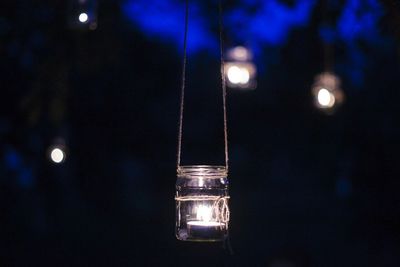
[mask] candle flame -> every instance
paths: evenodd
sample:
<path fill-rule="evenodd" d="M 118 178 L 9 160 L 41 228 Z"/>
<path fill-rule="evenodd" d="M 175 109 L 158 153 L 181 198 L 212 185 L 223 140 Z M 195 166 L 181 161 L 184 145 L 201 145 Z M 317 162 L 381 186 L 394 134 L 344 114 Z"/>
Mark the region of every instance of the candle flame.
<path fill-rule="evenodd" d="M 197 208 L 197 220 L 208 222 L 211 220 L 212 216 L 212 208 L 208 206 L 204 205 L 199 205 Z"/>

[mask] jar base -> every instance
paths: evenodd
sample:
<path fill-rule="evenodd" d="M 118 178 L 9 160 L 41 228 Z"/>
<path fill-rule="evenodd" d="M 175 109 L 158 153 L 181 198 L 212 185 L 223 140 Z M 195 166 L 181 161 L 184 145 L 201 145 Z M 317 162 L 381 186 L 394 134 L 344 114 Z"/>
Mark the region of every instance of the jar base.
<path fill-rule="evenodd" d="M 218 242 L 222 241 L 226 238 L 227 234 L 226 228 L 225 226 L 209 227 L 204 227 L 195 225 L 191 225 L 187 224 L 188 228 L 184 229 L 181 229 L 177 230 L 177 232 L 176 236 L 178 240 L 184 241 L 205 242 Z"/>

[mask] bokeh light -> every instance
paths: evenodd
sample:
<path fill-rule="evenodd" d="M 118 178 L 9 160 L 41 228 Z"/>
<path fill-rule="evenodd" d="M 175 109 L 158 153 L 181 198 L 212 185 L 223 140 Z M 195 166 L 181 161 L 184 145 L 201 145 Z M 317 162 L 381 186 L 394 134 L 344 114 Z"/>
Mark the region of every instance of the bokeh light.
<path fill-rule="evenodd" d="M 325 88 L 321 88 L 318 93 L 317 97 L 318 103 L 319 103 L 321 107 L 332 107 L 335 103 L 335 98 L 333 94 L 326 89 Z"/>
<path fill-rule="evenodd" d="M 232 84 L 246 84 L 249 82 L 250 76 L 249 71 L 245 68 L 241 68 L 235 65 L 228 68 L 227 76 L 229 80 Z"/>
<path fill-rule="evenodd" d="M 344 94 L 340 86 L 341 82 L 339 77 L 334 74 L 330 72 L 323 72 L 315 77 L 315 80 L 312 88 L 312 92 L 314 99 L 314 103 L 316 107 L 328 114 L 332 114 L 337 108 L 339 106 L 343 103 L 344 99 Z"/>
<path fill-rule="evenodd" d="M 254 89 L 256 86 L 256 68 L 255 64 L 251 61 L 252 57 L 251 51 L 245 47 L 241 46 L 237 46 L 228 50 L 226 55 L 227 61 L 225 66 L 225 70 L 227 81 L 227 85 L 232 88 L 250 89 Z"/>
<path fill-rule="evenodd" d="M 50 156 L 51 161 L 57 164 L 64 162 L 66 157 L 65 151 L 60 147 L 55 147 L 51 149 Z"/>
<path fill-rule="evenodd" d="M 87 13 L 83 12 L 81 13 L 80 14 L 78 18 L 81 23 L 85 23 L 87 22 L 89 17 L 88 17 Z"/>
<path fill-rule="evenodd" d="M 252 59 L 252 55 L 250 51 L 246 48 L 242 46 L 237 46 L 228 51 L 228 58 L 229 58 L 240 61 L 247 61 Z"/>

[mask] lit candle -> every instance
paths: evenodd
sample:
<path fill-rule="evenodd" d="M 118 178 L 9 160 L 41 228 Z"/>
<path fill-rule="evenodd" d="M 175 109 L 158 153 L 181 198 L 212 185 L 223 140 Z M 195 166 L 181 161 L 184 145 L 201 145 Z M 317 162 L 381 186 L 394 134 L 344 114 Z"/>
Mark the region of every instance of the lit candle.
<path fill-rule="evenodd" d="M 196 220 L 187 222 L 187 226 L 188 236 L 195 239 L 203 239 L 212 237 L 216 237 L 221 236 L 215 239 L 222 239 L 222 233 L 225 228 L 225 224 L 220 222 L 211 221 L 212 217 L 212 208 L 208 206 L 203 205 L 199 205 L 197 208 Z"/>

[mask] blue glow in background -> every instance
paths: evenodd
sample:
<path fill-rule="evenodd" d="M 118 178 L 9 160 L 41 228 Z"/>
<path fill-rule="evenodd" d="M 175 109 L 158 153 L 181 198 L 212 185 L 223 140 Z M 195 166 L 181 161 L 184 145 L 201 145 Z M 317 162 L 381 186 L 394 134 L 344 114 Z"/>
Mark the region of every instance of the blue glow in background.
<path fill-rule="evenodd" d="M 284 46 L 295 29 L 309 27 L 310 18 L 316 10 L 317 1 L 311 0 L 301 0 L 293 1 L 289 4 L 278 0 L 265 1 L 249 0 L 240 0 L 234 7 L 226 8 L 224 12 L 224 28 L 229 39 L 238 44 L 244 44 L 252 49 L 257 58 L 266 53 L 267 48 Z M 368 62 L 367 56 L 363 51 L 359 44 L 378 48 L 385 44 L 385 39 L 378 30 L 378 23 L 383 14 L 383 8 L 379 2 L 375 0 L 364 1 L 360 0 L 350 0 L 340 4 L 335 1 L 328 1 L 327 10 L 336 9 L 340 10 L 340 14 L 334 22 L 328 25 L 322 23 L 319 27 L 320 38 L 325 42 L 344 46 L 345 57 L 336 62 L 339 69 L 356 87 L 363 85 L 364 69 Z M 157 40 L 175 45 L 178 49 L 182 49 L 184 24 L 184 1 L 168 0 L 126 0 L 122 6 L 123 13 L 132 24 L 146 35 Z M 217 32 L 211 30 L 211 24 L 218 19 L 205 12 L 205 1 L 190 1 L 188 49 L 188 54 L 195 54 L 205 50 L 216 55 L 217 39 Z M 264 70 L 268 62 L 256 60 L 257 64 Z M 213 15 L 217 15 L 217 11 Z"/>

